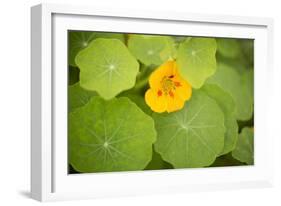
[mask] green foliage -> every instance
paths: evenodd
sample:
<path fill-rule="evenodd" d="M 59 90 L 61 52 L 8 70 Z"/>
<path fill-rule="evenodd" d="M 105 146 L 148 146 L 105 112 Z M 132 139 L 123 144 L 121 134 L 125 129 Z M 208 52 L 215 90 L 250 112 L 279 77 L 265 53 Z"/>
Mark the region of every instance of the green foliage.
<path fill-rule="evenodd" d="M 139 170 L 144 169 L 151 160 L 152 156 L 152 145 L 156 138 L 156 133 L 154 127 L 154 123 L 151 117 L 142 112 L 138 107 L 127 98 L 119 98 L 106 101 L 99 97 L 93 97 L 88 104 L 75 110 L 75 111 L 69 114 L 69 157 L 71 165 L 79 172 L 95 172 L 118 171 Z"/>
<path fill-rule="evenodd" d="M 122 96 L 122 93 L 137 93 L 142 95 L 143 96 L 146 91 L 149 87 L 148 83 L 150 75 L 154 71 L 155 67 L 156 66 L 146 66 L 142 64 L 140 67 L 140 70 L 138 74 L 137 74 L 135 86 L 129 90 L 127 90 L 121 93 Z"/>
<path fill-rule="evenodd" d="M 235 69 L 237 72 L 242 73 L 250 68 L 253 68 L 253 60 L 254 56 L 253 49 L 253 40 L 247 39 L 217 39 L 218 49 L 217 56 L 217 63 L 220 63 L 225 64 Z M 220 43 L 221 41 L 221 46 L 219 45 Z"/>
<path fill-rule="evenodd" d="M 97 38 L 111 38 L 118 39 L 124 42 L 124 35 L 122 34 L 118 34 L 102 32 L 98 32 L 78 31 L 70 31 L 69 34 L 68 38 L 69 44 L 68 43 L 69 48 L 68 57 L 69 65 L 73 66 L 74 67 L 76 66 L 75 59 L 75 58 L 79 51 L 80 51 L 85 48 L 89 45 L 91 41 Z"/>
<path fill-rule="evenodd" d="M 254 54 L 254 40 L 252 39 L 242 39 L 244 40 L 240 40 L 240 44 L 242 49 L 241 50 L 241 54 L 243 55 L 244 59 L 246 59 L 249 67 L 253 66 Z"/>
<path fill-rule="evenodd" d="M 140 93 L 138 93 L 131 91 L 127 92 L 125 92 L 120 95 L 122 97 L 127 97 L 132 101 L 144 112 L 149 115 L 151 115 L 153 112 L 150 108 L 146 103 L 144 99 L 142 94 Z"/>
<path fill-rule="evenodd" d="M 230 58 L 234 58 L 239 56 L 240 51 L 240 47 L 239 40 L 235 39 L 225 38 L 218 38 L 217 41 L 217 47 L 218 51 L 222 56 Z"/>
<path fill-rule="evenodd" d="M 77 108 L 78 108 L 88 103 L 90 100 L 92 96 L 96 96 L 97 95 L 96 92 L 90 91 L 88 91 L 80 87 L 79 82 L 73 85 L 69 86 L 68 99 L 68 111 L 71 112 Z"/>
<path fill-rule="evenodd" d="M 243 91 L 244 89 L 247 97 L 248 95 L 249 100 L 253 106 L 254 100 L 254 73 L 253 69 L 247 69 L 249 70 L 245 70 L 241 75 L 241 84 L 243 88 Z"/>
<path fill-rule="evenodd" d="M 215 73 L 216 69 L 216 60 L 215 56 L 216 52 L 216 40 L 212 38 L 188 38 L 180 44 L 177 54 L 177 61 L 181 75 L 195 88 L 200 88 L 204 83 L 206 79 Z"/>
<path fill-rule="evenodd" d="M 253 131 L 254 123 L 254 41 L 249 39 L 210 38 L 196 37 L 128 34 L 101 32 L 69 31 L 68 49 L 68 137 L 69 173 L 105 172 L 143 170 L 153 170 L 186 168 L 250 165 L 254 164 L 254 135 Z M 183 108 L 175 112 L 167 113 L 154 113 L 146 103 L 145 95 L 149 87 L 149 79 L 153 71 L 168 60 L 176 61 L 180 76 L 192 85 L 192 96 L 185 104 Z"/>
<path fill-rule="evenodd" d="M 98 38 L 90 43 L 88 47 L 79 52 L 75 59 L 76 63 L 80 69 L 80 85 L 84 88 L 90 90 L 97 91 L 99 95 L 106 99 L 110 99 L 114 97 L 122 91 L 133 87 L 135 83 L 137 73 L 139 69 L 139 65 L 135 58 L 131 55 L 127 48 L 120 40 L 112 39 L 106 39 Z"/>
<path fill-rule="evenodd" d="M 232 156 L 236 159 L 249 165 L 253 165 L 254 163 L 254 133 L 253 128 L 251 128 L 245 127 L 239 135 L 236 147 L 232 152 Z"/>
<path fill-rule="evenodd" d="M 239 120 L 247 120 L 251 118 L 253 111 L 253 98 L 250 94 L 249 96 L 249 91 L 248 84 L 251 84 L 242 79 L 241 74 L 231 67 L 227 65 L 223 64 L 219 64 L 217 70 L 217 71 L 209 80 L 208 78 L 208 83 L 211 83 L 216 84 L 226 91 L 229 92 L 234 99 L 237 107 L 237 111 L 236 118 Z M 246 80 L 249 76 L 249 74 L 246 78 Z"/>
<path fill-rule="evenodd" d="M 136 104 L 144 112 L 149 115 L 152 115 L 153 111 L 150 108 L 146 103 L 144 97 L 145 93 L 148 88 L 148 82 L 149 76 L 152 72 L 154 67 L 150 66 L 149 67 L 147 66 L 142 65 L 139 73 L 137 76 L 136 84 L 135 85 L 132 89 L 124 91 L 117 96 L 122 97 L 127 97 Z"/>
<path fill-rule="evenodd" d="M 224 115 L 217 103 L 203 92 L 199 91 L 195 91 L 190 101 L 186 103 L 185 107 L 180 111 L 172 113 L 158 114 L 154 113 L 153 117 L 155 121 L 155 125 L 157 132 L 157 140 L 155 144 L 155 150 L 162 156 L 164 160 L 172 164 L 176 168 L 199 167 L 207 166 L 212 164 L 216 158 L 222 151 L 224 143 L 224 134 L 225 130 L 224 123 Z"/>
<path fill-rule="evenodd" d="M 231 95 L 219 87 L 220 86 L 210 84 L 206 84 L 202 89 L 210 97 L 216 101 L 216 102 L 220 107 L 224 114 L 224 124 L 226 128 L 224 143 L 224 147 L 221 153 L 221 154 L 225 154 L 233 150 L 236 144 L 237 139 L 238 135 L 238 125 L 236 119 L 236 105 Z"/>
<path fill-rule="evenodd" d="M 161 64 L 170 58 L 174 57 L 175 53 L 174 42 L 172 38 L 167 36 L 143 35 L 130 35 L 128 42 L 128 47 L 134 56 L 144 64 L 147 65 L 159 65 Z"/>

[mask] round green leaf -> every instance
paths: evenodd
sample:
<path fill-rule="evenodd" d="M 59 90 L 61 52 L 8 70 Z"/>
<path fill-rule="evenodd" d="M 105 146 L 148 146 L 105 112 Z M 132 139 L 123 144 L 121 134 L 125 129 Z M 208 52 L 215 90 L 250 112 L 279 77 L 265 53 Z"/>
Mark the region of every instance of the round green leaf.
<path fill-rule="evenodd" d="M 154 123 L 152 118 L 144 113 L 133 103 L 127 98 L 123 97 L 106 101 L 97 96 L 91 99 L 89 103 L 84 106 L 77 109 L 69 114 L 69 161 L 76 171 L 83 172 L 99 172 L 120 171 L 141 170 L 145 168 L 152 158 L 152 145 L 156 139 L 156 132 L 154 128 Z"/>
<path fill-rule="evenodd" d="M 179 46 L 177 57 L 177 62 L 181 75 L 195 88 L 200 88 L 204 83 L 206 79 L 215 73 L 216 69 L 216 56 L 215 58 L 216 50 L 216 40 L 212 38 L 201 38 L 195 37 L 193 38 L 188 38 L 183 42 Z"/>
<path fill-rule="evenodd" d="M 219 105 L 224 114 L 224 122 L 226 129 L 224 143 L 224 147 L 221 153 L 221 155 L 225 154 L 233 150 L 236 144 L 236 143 L 238 136 L 238 125 L 236 119 L 236 105 L 233 99 L 230 94 L 222 89 L 218 86 L 214 84 L 207 84 L 202 87 L 202 88 L 205 93 L 210 97 L 215 100 L 218 105 Z"/>
<path fill-rule="evenodd" d="M 199 91 L 194 91 L 191 100 L 186 103 L 183 109 L 177 112 L 160 114 L 154 113 L 153 117 L 155 121 L 155 125 L 157 132 L 157 140 L 155 144 L 155 149 L 162 157 L 166 161 L 172 164 L 176 168 L 201 167 L 211 165 L 223 149 L 225 128 L 224 125 L 224 115 L 217 103 L 203 92 Z"/>
<path fill-rule="evenodd" d="M 208 83 L 211 83 L 219 85 L 220 87 L 230 93 L 231 95 L 234 99 L 237 107 L 237 111 L 236 118 L 239 120 L 247 120 L 251 118 L 252 117 L 253 109 L 253 98 L 249 93 L 249 83 L 246 77 L 246 80 L 242 80 L 241 75 L 240 73 L 239 73 L 233 68 L 225 64 L 218 64 L 217 72 L 209 79 L 208 78 Z"/>
<path fill-rule="evenodd" d="M 247 163 L 249 165 L 253 165 L 254 163 L 254 135 L 253 128 L 249 128 L 245 127 L 239 135 L 236 147 L 232 152 L 232 156 L 239 161 Z"/>
<path fill-rule="evenodd" d="M 68 111 L 71 112 L 75 109 L 84 105 L 88 103 L 91 98 L 92 97 L 97 95 L 96 92 L 90 91 L 84 90 L 86 89 L 81 88 L 79 82 L 73 85 L 69 86 L 68 95 Z"/>
<path fill-rule="evenodd" d="M 97 91 L 104 99 L 110 99 L 114 97 L 119 93 L 124 90 L 130 89 L 134 86 L 137 74 L 139 69 L 139 65 L 137 61 L 131 54 L 127 48 L 120 40 L 112 39 L 105 39 L 99 38 L 92 41 L 88 47 L 79 52 L 76 58 L 76 63 L 80 69 L 80 86 L 86 89 L 91 90 Z"/>
<path fill-rule="evenodd" d="M 172 38 L 167 36 L 145 35 L 139 35 L 133 34 L 135 35 L 130 35 L 128 42 L 128 47 L 135 57 L 144 64 L 147 65 L 159 65 L 161 64 L 170 58 L 174 56 L 175 51 L 174 42 Z"/>
<path fill-rule="evenodd" d="M 119 39 L 122 41 L 124 41 L 124 36 L 123 34 L 99 32 L 79 31 L 70 31 L 69 34 L 69 46 L 69 50 L 68 57 L 69 65 L 74 66 L 76 66 L 75 59 L 75 58 L 79 51 L 87 47 L 91 41 L 97 38 L 114 38 Z"/>
<path fill-rule="evenodd" d="M 227 38 L 217 38 L 217 48 L 219 53 L 223 56 L 229 58 L 234 58 L 236 57 L 242 52 L 240 47 L 239 40 L 235 39 Z"/>

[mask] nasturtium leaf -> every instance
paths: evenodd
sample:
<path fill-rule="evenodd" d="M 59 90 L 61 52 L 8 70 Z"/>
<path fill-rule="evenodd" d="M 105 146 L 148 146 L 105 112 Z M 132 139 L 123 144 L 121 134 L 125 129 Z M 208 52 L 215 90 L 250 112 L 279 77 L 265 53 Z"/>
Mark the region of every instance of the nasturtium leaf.
<path fill-rule="evenodd" d="M 69 159 L 71 164 L 76 171 L 83 172 L 96 172 L 119 171 L 141 170 L 145 168 L 152 158 L 152 145 L 156 139 L 156 132 L 154 128 L 154 123 L 152 118 L 143 112 L 132 102 L 128 98 L 122 97 L 107 101 L 97 96 L 92 98 L 89 103 L 84 106 L 77 109 L 69 114 Z"/>
<path fill-rule="evenodd" d="M 69 65 L 74 66 L 76 66 L 75 59 L 75 58 L 79 51 L 87 47 L 91 41 L 97 38 L 111 38 L 118 39 L 122 41 L 124 41 L 124 36 L 123 34 L 104 32 L 100 32 L 80 31 L 70 31 L 69 34 L 68 39 L 69 37 L 68 43 L 69 41 L 69 50 L 68 57 Z"/>
<path fill-rule="evenodd" d="M 168 169 L 172 169 L 173 167 L 172 165 L 167 162 L 164 161 L 161 157 L 161 155 L 154 151 L 153 152 L 152 160 L 149 163 L 145 169 L 146 170 L 153 170 Z"/>
<path fill-rule="evenodd" d="M 139 68 L 139 65 L 137 61 L 132 55 L 124 44 L 120 40 L 114 39 L 105 39 L 99 38 L 92 41 L 88 46 L 88 47 L 80 51 L 76 57 L 76 63 L 80 69 L 80 86 L 86 89 L 96 91 L 100 94 L 99 95 L 105 99 L 110 99 L 114 97 L 119 93 L 124 90 L 130 89 L 134 86 Z"/>
<path fill-rule="evenodd" d="M 216 44 L 216 40 L 212 38 L 200 38 L 188 38 L 183 42 L 179 46 L 177 54 L 177 62 L 181 75 L 191 84 L 193 88 L 200 88 L 204 83 L 206 79 L 215 73 L 216 69 L 216 51 L 217 47 Z"/>
<path fill-rule="evenodd" d="M 134 35 L 130 35 L 128 42 L 128 47 L 129 49 L 136 58 L 141 62 L 146 65 L 159 65 L 166 61 L 170 58 L 173 58 L 175 54 L 174 40 L 170 37 L 166 36 L 145 35 L 141 35 L 133 34 Z"/>
<path fill-rule="evenodd" d="M 235 58 L 236 57 L 242 52 L 241 49 L 239 42 L 240 41 L 236 39 L 226 38 L 217 38 L 217 47 L 218 53 L 225 57 L 231 58 Z"/>
<path fill-rule="evenodd" d="M 247 163 L 249 165 L 253 165 L 254 163 L 254 133 L 253 128 L 252 128 L 247 127 L 243 128 L 241 133 L 239 135 L 236 147 L 232 152 L 232 156 L 239 161 Z"/>
<path fill-rule="evenodd" d="M 252 117 L 253 109 L 253 100 L 250 94 L 249 93 L 248 82 L 242 81 L 241 74 L 239 73 L 233 68 L 225 64 L 218 64 L 218 67 L 216 73 L 206 82 L 219 85 L 220 87 L 230 93 L 234 99 L 237 107 L 237 111 L 236 118 L 239 120 L 244 120 L 244 121 L 249 119 Z"/>
<path fill-rule="evenodd" d="M 233 150 L 236 144 L 236 143 L 238 136 L 238 125 L 236 119 L 236 105 L 233 98 L 232 98 L 230 94 L 222 89 L 218 86 L 214 84 L 205 84 L 202 88 L 203 91 L 210 97 L 216 101 L 216 102 L 220 107 L 224 114 L 224 122 L 226 129 L 224 143 L 224 147 L 221 153 L 221 155 L 225 154 Z"/>
<path fill-rule="evenodd" d="M 68 111 L 71 112 L 75 109 L 80 107 L 86 104 L 90 101 L 91 97 L 98 95 L 97 94 L 97 93 L 92 91 L 88 91 L 80 87 L 80 86 L 79 82 L 75 84 L 68 87 L 69 88 L 68 93 Z"/>
<path fill-rule="evenodd" d="M 157 113 L 153 113 L 153 117 L 155 122 L 155 126 L 157 131 L 157 140 L 155 144 L 155 149 L 162 157 L 166 161 L 172 164 L 176 168 L 180 168 L 201 167 L 211 165 L 223 149 L 225 128 L 224 125 L 224 115 L 217 103 L 203 92 L 199 91 L 194 91 L 191 100 L 185 104 L 184 108 L 177 112 L 160 114 Z"/>

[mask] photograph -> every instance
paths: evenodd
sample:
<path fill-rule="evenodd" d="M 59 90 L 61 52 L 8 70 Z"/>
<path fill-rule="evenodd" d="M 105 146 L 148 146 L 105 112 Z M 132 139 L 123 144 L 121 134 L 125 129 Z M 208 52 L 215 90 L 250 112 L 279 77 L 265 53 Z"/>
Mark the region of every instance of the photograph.
<path fill-rule="evenodd" d="M 141 171 L 223 167 L 254 166 L 254 152 L 254 39 L 193 36 L 185 36 L 161 34 L 124 33 L 93 31 L 67 30 L 67 39 L 68 89 L 67 94 L 67 122 L 68 174 Z"/>

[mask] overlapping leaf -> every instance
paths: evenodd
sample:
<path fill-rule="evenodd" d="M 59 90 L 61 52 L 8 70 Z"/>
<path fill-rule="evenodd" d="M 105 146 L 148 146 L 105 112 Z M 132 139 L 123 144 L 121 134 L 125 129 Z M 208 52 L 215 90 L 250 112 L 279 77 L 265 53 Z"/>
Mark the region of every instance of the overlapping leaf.
<path fill-rule="evenodd" d="M 254 163 L 254 135 L 253 128 L 251 128 L 245 127 L 239 135 L 236 147 L 232 152 L 232 156 L 239 161 L 247 163 L 249 165 L 253 165 Z"/>
<path fill-rule="evenodd" d="M 206 84 L 202 89 L 208 96 L 215 100 L 220 107 L 224 114 L 224 123 L 226 128 L 224 144 L 224 147 L 221 153 L 221 155 L 225 154 L 233 150 L 236 144 L 237 139 L 238 135 L 238 125 L 236 119 L 236 105 L 233 99 L 230 94 L 222 89 L 218 86 L 213 84 Z"/>
<path fill-rule="evenodd" d="M 80 86 L 88 90 L 96 91 L 105 99 L 110 99 L 114 97 L 119 93 L 124 90 L 130 89 L 134 86 L 137 74 L 139 69 L 139 65 L 137 61 L 131 54 L 128 50 L 126 46 L 119 40 L 113 39 L 105 39 L 99 38 L 92 41 L 88 47 L 78 53 L 76 57 L 76 63 L 80 69 Z"/>
<path fill-rule="evenodd" d="M 78 108 L 86 104 L 90 101 L 91 97 L 96 96 L 97 94 L 96 92 L 90 91 L 84 90 L 86 89 L 81 88 L 79 82 L 73 85 L 69 86 L 68 95 L 68 111 L 70 112 L 77 108 Z"/>
<path fill-rule="evenodd" d="M 191 84 L 193 88 L 200 88 L 204 83 L 206 79 L 215 73 L 216 69 L 216 59 L 215 55 L 217 46 L 216 45 L 216 40 L 212 38 L 199 38 L 188 38 L 183 42 L 179 46 L 177 54 L 177 62 L 181 75 Z"/>
<path fill-rule="evenodd" d="M 69 118 L 69 161 L 76 171 L 83 172 L 96 172 L 119 171 L 141 170 L 145 168 L 147 164 L 151 161 L 152 155 L 152 145 L 156 139 L 156 132 L 154 128 L 154 123 L 152 118 L 144 113 L 133 103 L 129 99 L 124 97 L 107 101 L 99 97 L 93 97 L 88 104 L 70 113 Z"/>
<path fill-rule="evenodd" d="M 153 117 L 155 121 L 155 125 L 157 132 L 157 140 L 155 144 L 155 149 L 162 157 L 166 161 L 172 164 L 176 168 L 199 167 L 207 166 L 213 163 L 216 158 L 222 151 L 224 143 L 224 135 L 225 131 L 224 122 L 224 115 L 217 103 L 203 92 L 199 91 L 195 91 L 193 94 L 192 99 L 186 103 L 184 108 L 177 112 L 162 114 L 153 113 Z"/>
<path fill-rule="evenodd" d="M 69 48 L 68 57 L 69 65 L 76 67 L 75 58 L 79 51 L 85 48 L 89 45 L 91 41 L 97 38 L 111 38 L 118 39 L 122 41 L 124 41 L 124 35 L 122 34 L 113 33 L 103 32 L 98 32 L 80 31 L 69 31 L 69 35 L 68 37 L 69 45 L 68 43 Z"/>
<path fill-rule="evenodd" d="M 133 34 L 135 35 L 130 35 L 128 42 L 128 47 L 134 56 L 144 64 L 147 65 L 159 65 L 161 64 L 170 58 L 174 57 L 175 53 L 174 42 L 172 38 L 167 36 L 143 35 L 139 35 Z"/>
<path fill-rule="evenodd" d="M 241 74 L 239 73 L 233 68 L 227 65 L 223 64 L 219 64 L 218 67 L 217 71 L 209 80 L 208 78 L 208 83 L 211 83 L 219 85 L 220 87 L 230 93 L 234 99 L 237 107 L 237 113 L 236 118 L 239 120 L 247 120 L 251 118 L 252 117 L 253 109 L 253 92 L 249 92 L 248 84 L 253 84 L 247 81 L 251 79 L 251 74 L 248 74 L 247 77 L 246 77 L 242 79 Z"/>

